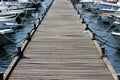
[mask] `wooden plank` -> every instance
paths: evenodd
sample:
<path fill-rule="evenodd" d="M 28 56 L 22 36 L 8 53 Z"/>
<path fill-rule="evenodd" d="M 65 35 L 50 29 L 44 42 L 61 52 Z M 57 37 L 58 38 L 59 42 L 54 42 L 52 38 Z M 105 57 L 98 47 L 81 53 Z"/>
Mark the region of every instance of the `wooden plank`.
<path fill-rule="evenodd" d="M 79 20 L 77 15 L 75 14 L 76 12 L 73 8 L 72 3 L 71 5 L 70 1 L 64 0 L 55 0 L 44 20 L 38 28 L 33 36 L 31 41 L 27 47 L 24 52 L 24 54 L 27 58 L 21 59 L 13 72 L 10 77 L 9 80 L 113 80 L 113 78 L 110 72 L 106 66 L 103 60 L 99 57 L 99 52 L 96 47 L 93 43 L 88 34 L 84 32 L 84 28 Z"/>

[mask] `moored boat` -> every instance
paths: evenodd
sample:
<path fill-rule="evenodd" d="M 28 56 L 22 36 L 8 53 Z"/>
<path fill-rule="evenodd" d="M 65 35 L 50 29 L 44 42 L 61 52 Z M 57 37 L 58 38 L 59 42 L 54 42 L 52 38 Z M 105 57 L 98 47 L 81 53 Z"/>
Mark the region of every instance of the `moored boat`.
<path fill-rule="evenodd" d="M 10 29 L 3 29 L 1 30 L 0 31 L 0 44 L 4 45 L 5 44 L 13 44 L 14 43 L 12 39 L 14 35 L 13 36 L 14 30 Z"/>
<path fill-rule="evenodd" d="M 114 31 L 110 33 L 114 36 L 114 37 L 117 43 L 120 44 L 120 32 L 116 32 Z"/>
<path fill-rule="evenodd" d="M 20 21 L 16 21 L 16 19 L 14 18 L 3 18 L 5 19 L 0 19 L 0 29 L 16 29 L 24 27 L 24 24 Z"/>
<path fill-rule="evenodd" d="M 17 2 L 14 3 L 17 4 L 14 9 L 1 9 L 0 12 L 1 10 L 0 15 L 0 44 L 13 44 L 14 42 L 14 36 L 15 38 L 14 33 L 13 27 L 14 28 L 16 28 L 18 26 L 23 26 L 24 22 L 23 19 L 25 19 L 28 14 L 31 14 L 39 9 L 41 0 L 30 0 L 32 1 L 28 0 L 20 0 Z M 24 14 L 24 16 L 21 16 L 21 14 Z M 19 9 L 19 6 L 23 6 L 21 7 Z"/>

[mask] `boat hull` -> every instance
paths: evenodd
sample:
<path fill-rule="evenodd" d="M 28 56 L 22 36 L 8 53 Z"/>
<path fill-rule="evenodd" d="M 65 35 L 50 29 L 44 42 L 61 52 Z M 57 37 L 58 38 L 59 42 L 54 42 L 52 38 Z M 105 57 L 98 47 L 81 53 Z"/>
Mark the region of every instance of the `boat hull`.
<path fill-rule="evenodd" d="M 116 26 L 119 31 L 120 31 L 120 22 L 115 21 L 113 24 Z"/>
<path fill-rule="evenodd" d="M 13 44 L 15 40 L 14 39 L 14 33 L 13 35 L 14 31 L 11 29 L 2 29 L 4 30 L 0 30 L 0 45 L 9 44 Z"/>
<path fill-rule="evenodd" d="M 110 19 L 109 21 L 110 18 L 107 16 L 100 16 L 101 21 L 104 23 L 110 23 Z"/>
<path fill-rule="evenodd" d="M 120 33 L 118 32 L 111 32 L 115 39 L 118 44 L 120 44 Z"/>
<path fill-rule="evenodd" d="M 10 44 L 14 44 L 14 40 L 15 42 L 14 38 L 14 34 L 0 34 L 0 43 L 1 45 Z"/>

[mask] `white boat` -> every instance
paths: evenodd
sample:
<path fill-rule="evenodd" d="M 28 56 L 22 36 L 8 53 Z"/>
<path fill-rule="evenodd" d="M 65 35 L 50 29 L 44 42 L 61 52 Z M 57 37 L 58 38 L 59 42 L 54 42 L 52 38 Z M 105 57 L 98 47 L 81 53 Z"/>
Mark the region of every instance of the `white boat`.
<path fill-rule="evenodd" d="M 100 9 L 101 12 L 114 12 L 119 11 L 113 8 L 108 9 L 104 8 Z"/>
<path fill-rule="evenodd" d="M 6 22 L 5 25 L 12 26 L 23 26 L 23 24 L 19 24 L 10 22 Z"/>
<path fill-rule="evenodd" d="M 113 24 L 114 25 L 119 29 L 120 32 L 120 22 L 116 21 L 114 21 Z"/>
<path fill-rule="evenodd" d="M 113 25 L 115 25 L 116 26 L 112 32 L 111 33 L 119 44 L 120 42 L 120 22 L 118 21 L 114 21 Z"/>
<path fill-rule="evenodd" d="M 117 11 L 112 14 L 111 15 L 114 20 L 118 22 L 120 22 L 120 8 L 119 11 Z"/>
<path fill-rule="evenodd" d="M 4 9 L 6 10 L 2 9 L 4 10 L 1 9 L 0 16 L 0 25 L 3 26 L 4 24 L 4 27 L 0 28 L 0 44 L 12 44 L 15 42 L 10 38 L 14 38 L 14 34 L 13 36 L 14 32 L 15 31 L 11 28 L 14 28 L 16 26 L 23 26 L 23 24 L 19 23 L 20 16 L 18 15 L 22 13 L 23 13 L 27 14 L 28 13 L 28 14 L 32 12 L 28 12 L 30 11 L 35 11 L 37 7 L 40 7 L 39 6 L 38 4 L 39 4 L 41 0 L 20 0 L 17 2 L 15 3 L 19 5 L 20 4 L 20 7 L 22 4 L 22 8 L 21 8 L 20 9 L 18 5 L 18 8 L 13 9 Z M 18 20 L 18 21 L 16 24 L 15 21 L 16 21 Z M 36 8 L 36 4 L 37 6 Z M 17 14 L 17 18 L 16 16 Z"/>
<path fill-rule="evenodd" d="M 13 16 L 24 13 L 24 10 L 14 10 L 4 11 L 2 10 L 1 14 L 0 12 L 0 17 Z"/>
<path fill-rule="evenodd" d="M 16 0 L 19 2 L 24 3 L 31 2 L 38 3 L 42 1 L 43 0 Z"/>
<path fill-rule="evenodd" d="M 119 1 L 115 0 L 108 0 L 104 1 L 106 0 L 102 1 L 104 0 L 99 0 L 99 4 L 101 4 L 109 6 L 116 6 L 120 7 L 120 1 L 118 0 Z"/>
<path fill-rule="evenodd" d="M 13 15 L 23 14 L 27 15 L 31 13 L 39 8 L 41 3 L 41 0 L 15 0 L 17 1 L 13 0 L 15 1 L 6 1 L 8 2 L 4 1 L 6 2 L 2 1 L 0 3 L 0 17 L 5 16 L 13 16 L 11 15 L 15 16 Z M 1 8 L 2 7 L 4 8 Z"/>
<path fill-rule="evenodd" d="M 41 3 L 41 0 L 18 0 L 18 3 L 25 8 L 31 8 L 34 4 Z"/>
<path fill-rule="evenodd" d="M 24 25 L 22 24 L 15 23 L 11 22 L 7 22 L 3 25 L 9 26 L 11 30 L 12 29 L 16 29 L 24 27 Z"/>
<path fill-rule="evenodd" d="M 114 37 L 117 43 L 120 43 L 120 32 L 113 32 L 115 31 L 111 32 L 111 33 Z"/>
<path fill-rule="evenodd" d="M 9 34 L 14 32 L 14 30 L 10 29 L 2 29 L 4 30 L 0 30 L 0 35 L 3 34 Z"/>
<path fill-rule="evenodd" d="M 4 44 L 2 45 L 7 44 L 13 44 L 13 42 L 11 38 L 13 37 L 13 34 L 11 34 L 15 32 L 11 29 L 2 29 L 4 30 L 0 30 L 0 44 Z"/>
<path fill-rule="evenodd" d="M 109 23 L 109 17 L 105 15 L 101 15 L 100 18 L 103 23 Z"/>
<path fill-rule="evenodd" d="M 119 5 L 118 9 L 114 9 L 113 7 L 109 9 L 105 9 L 105 8 L 100 9 L 100 14 L 99 12 L 100 17 L 103 22 L 109 22 L 110 20 L 108 19 L 116 19 L 115 22 L 119 16 L 118 17 L 118 12 L 120 15 L 120 7 Z"/>
<path fill-rule="evenodd" d="M 6 18 L 0 19 L 0 29 L 6 28 L 9 29 L 16 29 L 23 28 L 24 27 L 24 23 L 22 22 L 24 22 L 21 18 L 19 19 L 18 17 L 18 20 L 15 16 L 15 18 Z"/>
<path fill-rule="evenodd" d="M 24 27 L 24 26 L 23 22 L 19 21 L 15 21 L 17 20 L 14 18 L 2 18 L 4 19 L 0 19 L 0 29 L 16 29 Z"/>

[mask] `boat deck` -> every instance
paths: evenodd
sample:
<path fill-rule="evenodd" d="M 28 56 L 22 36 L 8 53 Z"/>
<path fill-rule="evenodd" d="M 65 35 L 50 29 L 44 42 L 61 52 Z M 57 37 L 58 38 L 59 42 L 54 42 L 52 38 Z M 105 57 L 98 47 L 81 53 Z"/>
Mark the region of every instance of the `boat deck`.
<path fill-rule="evenodd" d="M 24 55 L 28 58 L 24 58 L 21 60 L 19 62 L 12 73 L 9 79 L 10 80 L 113 80 L 113 78 L 110 72 L 104 62 L 100 57 L 99 52 L 95 45 L 91 39 L 88 33 L 84 31 L 84 28 L 77 15 L 75 10 L 69 0 L 55 0 L 52 5 L 43 21 L 36 31 L 27 47 L 24 52 Z"/>

